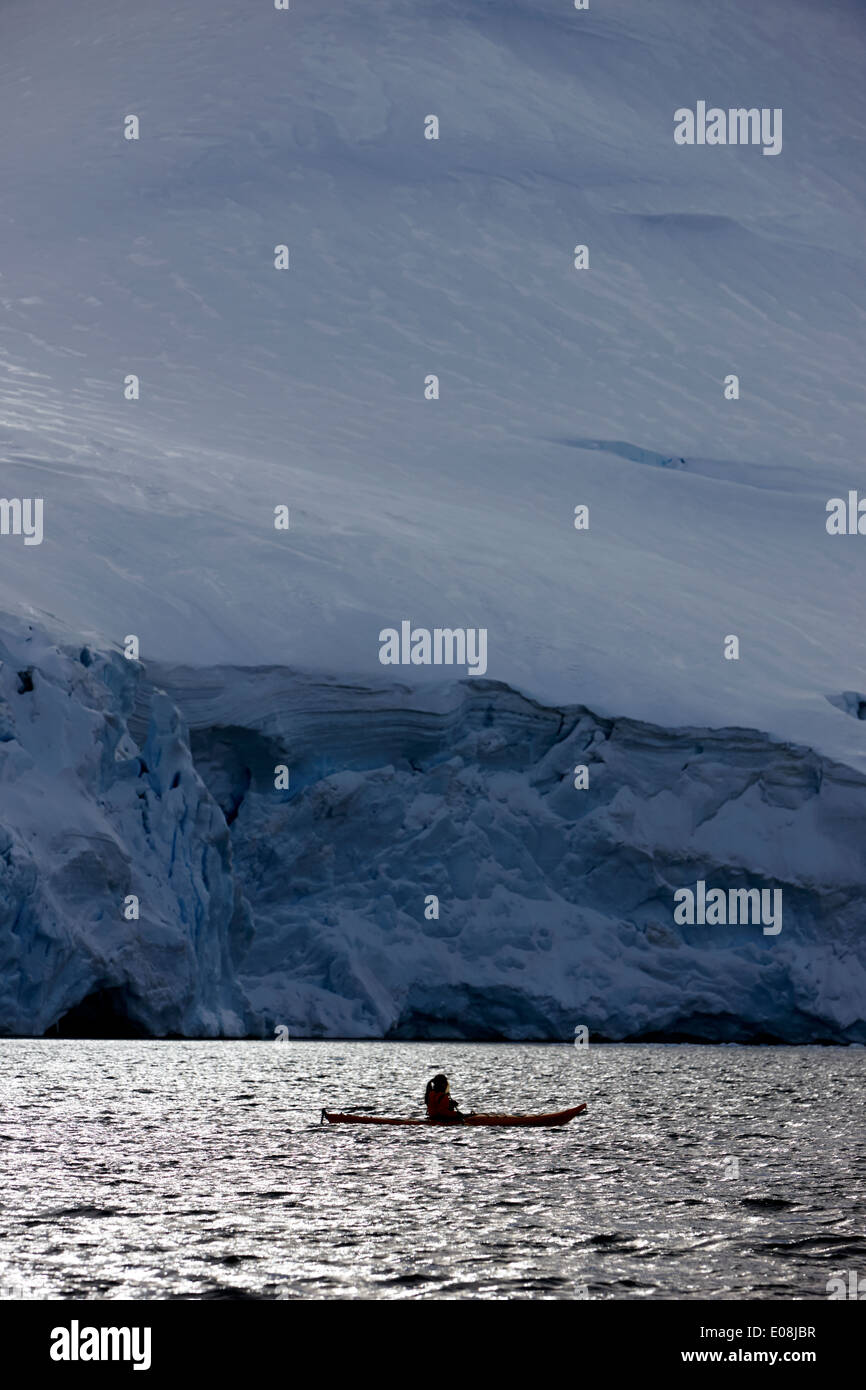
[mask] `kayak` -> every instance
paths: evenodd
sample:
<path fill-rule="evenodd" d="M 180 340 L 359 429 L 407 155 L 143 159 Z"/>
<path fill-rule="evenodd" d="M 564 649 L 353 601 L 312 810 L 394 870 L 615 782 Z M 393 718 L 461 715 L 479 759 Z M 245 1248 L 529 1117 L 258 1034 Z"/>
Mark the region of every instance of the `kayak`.
<path fill-rule="evenodd" d="M 586 1110 L 586 1102 L 575 1107 L 557 1112 L 532 1115 L 508 1115 L 492 1114 L 466 1115 L 462 1117 L 462 1125 L 507 1127 L 526 1126 L 543 1127 L 564 1125 Z M 373 1124 L 378 1125 L 429 1126 L 458 1123 L 418 1119 L 391 1118 L 345 1113 L 329 1112 L 323 1108 L 321 1118 L 331 1123 Z"/>

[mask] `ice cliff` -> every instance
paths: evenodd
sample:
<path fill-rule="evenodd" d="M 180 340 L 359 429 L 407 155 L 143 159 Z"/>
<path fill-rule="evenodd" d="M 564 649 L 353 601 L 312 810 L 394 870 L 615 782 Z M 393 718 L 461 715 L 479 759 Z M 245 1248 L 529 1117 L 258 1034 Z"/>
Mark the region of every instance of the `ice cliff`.
<path fill-rule="evenodd" d="M 859 925 L 866 876 L 865 777 L 813 753 L 744 729 L 662 729 L 628 719 L 604 719 L 581 707 L 547 708 L 501 683 L 475 679 L 419 690 L 403 684 L 319 680 L 280 668 L 147 669 L 116 654 L 63 648 L 28 624 L 5 630 L 0 649 L 0 1031 L 11 1033 L 89 1031 L 271 1036 L 281 1023 L 294 1035 L 568 1038 L 582 1025 L 596 1036 L 865 1041 L 866 943 Z M 716 887 L 771 886 L 783 889 L 784 925 L 778 937 L 765 937 L 758 925 L 677 927 L 673 919 L 673 890 L 702 878 Z M 140 899 L 140 920 L 126 920 L 123 906 L 131 893 Z M 273 789 L 278 765 L 289 767 L 289 789 Z M 588 768 L 589 787 L 575 790 L 575 767 Z"/>
<path fill-rule="evenodd" d="M 235 971 L 249 934 L 248 911 L 232 871 L 229 833 L 224 819 L 195 770 L 177 710 L 159 693 L 150 700 L 147 727 L 135 745 L 126 726 L 141 670 L 117 654 L 62 649 L 33 626 L 21 623 L 0 632 L 0 1033 L 40 1034 L 46 1031 L 215 1035 L 239 1035 L 246 1025 Z M 139 898 L 140 918 L 126 920 L 131 895 Z"/>
<path fill-rule="evenodd" d="M 401 685 L 315 681 L 280 669 L 194 671 L 176 668 L 158 677 L 188 721 L 197 768 L 232 822 L 235 867 L 255 920 L 255 934 L 240 973 L 256 1017 L 267 1029 L 281 1023 L 301 1035 L 568 1038 L 580 1024 L 607 1038 L 682 1036 L 730 1039 L 866 1039 L 866 943 L 861 927 L 866 868 L 863 774 L 747 729 L 662 729 L 628 719 L 604 719 L 581 707 L 546 708 L 500 683 L 476 679 L 424 691 Z M 770 886 L 783 888 L 784 924 L 778 937 L 764 937 L 759 926 L 674 926 L 672 892 L 701 878 L 718 887 Z M 282 763 L 292 770 L 289 792 L 274 792 L 274 768 Z M 573 787 L 578 764 L 589 768 L 589 788 Z M 439 898 L 439 920 L 424 916 L 428 894 Z"/>

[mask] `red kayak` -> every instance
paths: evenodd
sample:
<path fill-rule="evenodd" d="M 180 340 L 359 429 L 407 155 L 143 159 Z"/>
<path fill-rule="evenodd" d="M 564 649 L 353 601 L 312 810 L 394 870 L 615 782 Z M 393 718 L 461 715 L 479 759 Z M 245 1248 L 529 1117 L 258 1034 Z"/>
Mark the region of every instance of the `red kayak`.
<path fill-rule="evenodd" d="M 509 1127 L 522 1126 L 546 1127 L 564 1125 L 586 1110 L 586 1102 L 575 1107 L 557 1112 L 532 1115 L 499 1115 L 493 1114 L 467 1115 L 462 1117 L 462 1125 Z M 442 1125 L 443 1121 L 433 1121 L 425 1119 L 404 1119 L 332 1112 L 322 1109 L 321 1118 L 331 1123 L 342 1123 L 388 1125 Z"/>

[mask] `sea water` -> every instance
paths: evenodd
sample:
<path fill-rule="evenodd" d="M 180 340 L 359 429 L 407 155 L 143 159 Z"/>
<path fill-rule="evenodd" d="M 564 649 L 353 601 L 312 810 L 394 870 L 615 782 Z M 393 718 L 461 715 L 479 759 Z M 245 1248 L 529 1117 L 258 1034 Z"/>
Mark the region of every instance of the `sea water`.
<path fill-rule="evenodd" d="M 625 1045 L 607 1046 L 299 1041 L 275 1042 L 0 1040 L 0 1297 L 35 1299 L 419 1299 L 824 1299 L 853 1273 L 866 1288 L 866 1161 L 863 1126 L 866 1052 L 858 1048 Z M 556 1110 L 587 1100 L 588 1113 L 560 1129 L 386 1128 L 319 1124 L 321 1107 L 391 1115 L 420 1115 L 424 1084 L 443 1069 L 464 1109 L 510 1113 Z"/>

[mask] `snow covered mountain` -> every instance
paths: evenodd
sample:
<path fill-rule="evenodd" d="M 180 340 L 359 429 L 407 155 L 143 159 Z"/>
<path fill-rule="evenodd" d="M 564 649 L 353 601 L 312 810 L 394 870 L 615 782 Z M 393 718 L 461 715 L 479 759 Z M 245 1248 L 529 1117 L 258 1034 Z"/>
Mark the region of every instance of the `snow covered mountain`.
<path fill-rule="evenodd" d="M 594 0 L 584 12 L 561 0 L 381 0 L 376 4 L 206 0 L 99 0 L 44 15 L 22 0 L 1 7 L 0 430 L 3 498 L 43 500 L 41 544 L 0 508 L 5 738 L 0 744 L 0 822 L 5 832 L 0 1029 L 42 1032 L 87 998 L 153 1032 L 322 1031 L 559 1036 L 585 1021 L 600 1033 L 862 1038 L 866 1013 L 862 913 L 866 673 L 861 636 L 866 538 L 827 533 L 827 503 L 862 486 L 866 280 L 863 273 L 866 23 L 859 3 Z M 671 893 L 700 880 L 783 888 L 783 932 L 676 926 Z M 405 621 L 420 629 L 484 629 L 485 673 L 380 664 L 380 633 Z M 701 103 L 784 112 L 782 147 L 676 145 L 674 111 Z M 118 924 L 115 908 L 142 875 L 152 886 L 149 914 Z M 117 654 L 129 633 L 140 639 L 141 667 Z M 274 764 L 290 765 L 290 791 L 273 790 Z M 569 773 L 588 763 L 590 788 L 576 792 Z M 438 922 L 422 914 L 429 893 L 442 899 Z"/>

